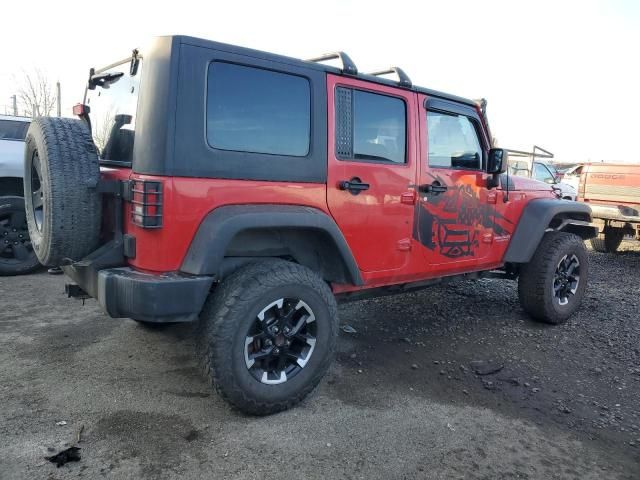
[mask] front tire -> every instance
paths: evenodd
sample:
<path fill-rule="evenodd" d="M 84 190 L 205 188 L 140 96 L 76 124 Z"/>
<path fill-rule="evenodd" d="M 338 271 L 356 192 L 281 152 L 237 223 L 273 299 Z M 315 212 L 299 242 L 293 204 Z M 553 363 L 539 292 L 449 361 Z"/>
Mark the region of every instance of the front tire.
<path fill-rule="evenodd" d="M 544 236 L 530 262 L 521 267 L 518 289 L 520 302 L 526 312 L 535 320 L 546 323 L 557 324 L 565 322 L 579 307 L 583 298 L 588 278 L 588 259 L 583 240 L 576 235 L 563 232 L 548 232 Z"/>
<path fill-rule="evenodd" d="M 220 395 L 239 410 L 252 415 L 267 415 L 287 409 L 298 403 L 315 388 L 328 369 L 334 356 L 338 330 L 337 306 L 333 295 L 327 284 L 312 271 L 295 263 L 279 260 L 265 260 L 242 267 L 225 280 L 211 294 L 201 315 L 198 341 L 205 371 Z"/>

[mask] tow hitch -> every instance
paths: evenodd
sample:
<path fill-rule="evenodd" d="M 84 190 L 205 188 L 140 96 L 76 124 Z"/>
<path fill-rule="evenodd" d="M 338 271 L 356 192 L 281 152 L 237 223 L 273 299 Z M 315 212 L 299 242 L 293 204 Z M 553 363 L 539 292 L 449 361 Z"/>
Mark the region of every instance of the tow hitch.
<path fill-rule="evenodd" d="M 78 285 L 74 283 L 66 283 L 65 286 L 65 294 L 70 298 L 72 297 L 82 299 L 84 304 L 84 300 L 91 297 Z"/>

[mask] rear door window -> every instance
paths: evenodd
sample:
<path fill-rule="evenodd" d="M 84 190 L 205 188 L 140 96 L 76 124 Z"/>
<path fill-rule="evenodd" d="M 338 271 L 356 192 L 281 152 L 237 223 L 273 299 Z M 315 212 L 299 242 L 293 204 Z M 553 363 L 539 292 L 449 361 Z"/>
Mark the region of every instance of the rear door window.
<path fill-rule="evenodd" d="M 406 164 L 406 106 L 403 99 L 391 96 L 342 87 L 337 87 L 336 92 L 336 157 L 342 160 L 353 160 L 387 162 L 395 164 Z"/>
<path fill-rule="evenodd" d="M 207 122 L 206 129 L 207 141 L 211 147 L 222 150 L 302 157 L 308 156 L 310 145 L 311 111 L 310 81 L 303 77 L 269 70 L 221 62 L 214 62 L 209 65 L 207 87 Z"/>
<path fill-rule="evenodd" d="M 15 140 L 24 141 L 26 137 L 26 134 L 31 122 L 0 119 L 0 140 Z"/>

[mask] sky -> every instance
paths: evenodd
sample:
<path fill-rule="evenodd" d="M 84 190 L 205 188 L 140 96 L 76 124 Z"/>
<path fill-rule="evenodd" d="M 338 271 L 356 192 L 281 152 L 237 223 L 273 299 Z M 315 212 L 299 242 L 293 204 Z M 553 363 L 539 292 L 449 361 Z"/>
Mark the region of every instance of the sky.
<path fill-rule="evenodd" d="M 567 0 L 503 1 L 499 0 L 347 1 L 216 1 L 144 2 L 112 0 L 107 2 L 22 0 L 3 2 L 3 21 L 0 30 L 0 114 L 9 103 L 24 73 L 40 69 L 52 82 L 61 81 L 63 115 L 71 116 L 71 107 L 82 99 L 89 68 L 103 66 L 130 54 L 131 50 L 157 35 L 184 34 L 301 58 L 338 50 L 346 51 L 363 73 L 394 65 L 402 67 L 417 85 L 472 98 L 486 97 L 492 133 L 501 147 L 528 150 L 535 144 L 553 152 L 558 161 L 640 161 L 639 122 L 637 114 L 640 108 L 640 0 Z"/>

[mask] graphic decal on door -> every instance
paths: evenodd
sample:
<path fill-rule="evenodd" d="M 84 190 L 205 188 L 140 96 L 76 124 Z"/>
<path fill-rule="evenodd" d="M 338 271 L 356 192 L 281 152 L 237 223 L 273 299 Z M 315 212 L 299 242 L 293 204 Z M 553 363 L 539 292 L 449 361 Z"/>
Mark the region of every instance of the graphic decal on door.
<path fill-rule="evenodd" d="M 490 229 L 498 236 L 510 234 L 513 223 L 503 216 L 496 212 L 493 205 L 481 202 L 476 190 L 470 185 L 462 184 L 454 186 L 450 186 L 446 192 L 439 194 L 426 194 L 429 201 L 418 203 L 417 208 L 418 217 L 414 223 L 414 238 L 430 250 L 437 251 L 442 255 L 449 258 L 473 257 L 480 244 L 481 228 Z M 446 184 L 441 177 L 431 175 L 433 179 L 442 185 Z"/>

